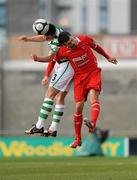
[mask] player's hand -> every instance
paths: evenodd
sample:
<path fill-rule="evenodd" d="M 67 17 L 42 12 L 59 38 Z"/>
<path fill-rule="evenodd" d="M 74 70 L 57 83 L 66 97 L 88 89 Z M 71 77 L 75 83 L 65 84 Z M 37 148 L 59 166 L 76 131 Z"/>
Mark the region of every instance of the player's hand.
<path fill-rule="evenodd" d="M 32 54 L 31 57 L 34 61 L 38 61 L 38 58 L 36 54 Z"/>
<path fill-rule="evenodd" d="M 108 60 L 110 63 L 117 64 L 118 62 L 115 57 L 110 57 Z"/>
<path fill-rule="evenodd" d="M 44 77 L 41 82 L 42 85 L 47 85 L 49 80 L 49 77 L 48 76 L 44 76 Z"/>
<path fill-rule="evenodd" d="M 27 42 L 28 41 L 28 37 L 25 35 L 21 35 L 21 37 L 20 35 L 18 39 L 21 41 L 23 41 Z"/>

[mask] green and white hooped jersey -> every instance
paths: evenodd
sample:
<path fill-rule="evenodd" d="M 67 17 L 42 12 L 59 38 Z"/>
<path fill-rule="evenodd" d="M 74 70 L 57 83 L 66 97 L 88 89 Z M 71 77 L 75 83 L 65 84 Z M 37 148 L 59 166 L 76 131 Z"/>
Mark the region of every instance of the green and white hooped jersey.
<path fill-rule="evenodd" d="M 54 38 L 53 40 L 48 43 L 48 45 L 50 49 L 50 51 L 51 51 L 56 54 L 58 52 L 59 48 L 59 43 L 57 39 L 57 38 Z M 63 32 L 63 30 L 61 28 L 57 27 L 56 28 L 56 37 L 58 37 L 61 32 Z"/>

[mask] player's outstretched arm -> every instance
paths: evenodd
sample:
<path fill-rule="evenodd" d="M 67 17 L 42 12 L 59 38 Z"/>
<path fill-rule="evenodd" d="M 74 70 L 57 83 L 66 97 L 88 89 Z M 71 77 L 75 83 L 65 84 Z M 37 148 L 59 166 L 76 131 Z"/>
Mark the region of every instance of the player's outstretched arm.
<path fill-rule="evenodd" d="M 94 42 L 92 44 L 92 49 L 93 49 L 100 54 L 105 57 L 108 61 L 109 62 L 114 64 L 118 64 L 116 63 L 118 62 L 115 57 L 110 57 L 105 51 L 102 47 Z"/>
<path fill-rule="evenodd" d="M 54 54 L 50 54 L 50 53 L 46 56 L 37 56 L 36 54 L 32 54 L 31 57 L 34 61 L 46 63 L 51 61 L 55 55 Z"/>
<path fill-rule="evenodd" d="M 32 36 L 22 35 L 18 37 L 18 40 L 26 42 L 42 42 L 46 41 L 46 37 L 43 35 L 38 35 Z"/>

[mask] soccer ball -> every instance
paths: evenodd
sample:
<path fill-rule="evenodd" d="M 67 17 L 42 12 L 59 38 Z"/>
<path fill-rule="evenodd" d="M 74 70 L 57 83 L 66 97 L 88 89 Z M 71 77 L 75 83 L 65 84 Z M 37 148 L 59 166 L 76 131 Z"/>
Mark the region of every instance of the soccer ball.
<path fill-rule="evenodd" d="M 49 25 L 45 19 L 36 19 L 38 20 L 34 21 L 33 26 L 33 31 L 37 34 L 43 35 L 47 33 L 49 29 Z"/>

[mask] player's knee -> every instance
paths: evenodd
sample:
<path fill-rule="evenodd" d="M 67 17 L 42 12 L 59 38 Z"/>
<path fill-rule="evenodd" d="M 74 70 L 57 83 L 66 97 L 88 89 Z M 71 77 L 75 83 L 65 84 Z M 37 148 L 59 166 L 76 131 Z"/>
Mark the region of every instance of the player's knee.
<path fill-rule="evenodd" d="M 65 99 L 63 98 L 57 97 L 55 98 L 56 104 L 64 104 L 65 103 Z"/>
<path fill-rule="evenodd" d="M 63 104 L 65 102 L 65 98 L 67 94 L 68 93 L 63 92 L 62 93 L 58 93 L 56 97 L 56 103 Z"/>
<path fill-rule="evenodd" d="M 56 95 L 54 93 L 48 92 L 45 94 L 45 97 L 50 99 L 54 99 Z"/>
<path fill-rule="evenodd" d="M 60 91 L 50 87 L 47 91 L 45 95 L 47 98 L 54 99 L 59 92 Z"/>
<path fill-rule="evenodd" d="M 84 105 L 84 101 L 80 101 L 82 102 L 77 102 L 75 106 L 75 113 L 80 114 L 82 114 Z"/>
<path fill-rule="evenodd" d="M 93 93 L 91 97 L 90 95 L 90 100 L 92 104 L 94 101 L 99 101 L 99 94 L 97 93 L 94 94 Z"/>

